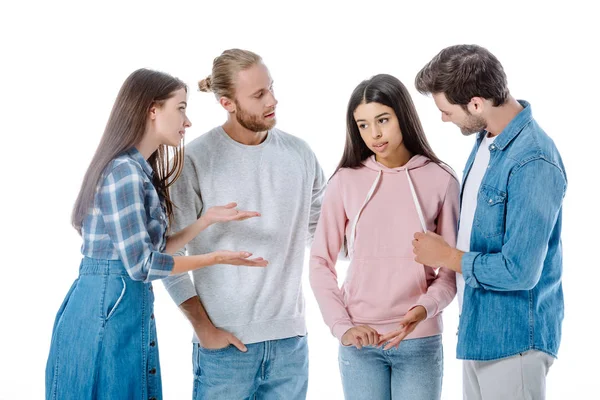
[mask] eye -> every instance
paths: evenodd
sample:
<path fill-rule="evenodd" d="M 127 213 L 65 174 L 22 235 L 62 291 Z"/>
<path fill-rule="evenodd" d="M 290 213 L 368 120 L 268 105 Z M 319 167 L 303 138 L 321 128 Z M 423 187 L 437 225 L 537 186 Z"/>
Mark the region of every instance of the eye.
<path fill-rule="evenodd" d="M 389 120 L 389 118 L 385 117 L 384 118 L 380 118 L 379 121 L 379 123 L 384 124 L 388 122 Z"/>
<path fill-rule="evenodd" d="M 262 91 L 260 92 L 255 96 L 256 98 L 260 98 L 262 97 L 264 93 Z"/>
<path fill-rule="evenodd" d="M 367 124 L 361 123 L 359 124 L 358 125 L 359 129 L 365 129 L 367 128 Z"/>

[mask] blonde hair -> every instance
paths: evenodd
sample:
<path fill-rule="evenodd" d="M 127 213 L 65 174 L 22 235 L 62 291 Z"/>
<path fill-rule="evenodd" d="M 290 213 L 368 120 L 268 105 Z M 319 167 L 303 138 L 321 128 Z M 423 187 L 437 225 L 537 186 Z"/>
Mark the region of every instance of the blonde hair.
<path fill-rule="evenodd" d="M 198 86 L 200 91 L 205 92 L 213 92 L 217 99 L 224 97 L 234 99 L 235 95 L 235 79 L 238 73 L 262 62 L 262 58 L 258 55 L 248 50 L 236 49 L 230 49 L 225 51 L 213 60 L 212 74 L 199 81 Z"/>

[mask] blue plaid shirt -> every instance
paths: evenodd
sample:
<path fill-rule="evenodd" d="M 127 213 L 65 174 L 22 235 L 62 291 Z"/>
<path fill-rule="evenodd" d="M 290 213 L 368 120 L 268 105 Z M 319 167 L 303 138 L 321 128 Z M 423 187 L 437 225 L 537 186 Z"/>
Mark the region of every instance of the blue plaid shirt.
<path fill-rule="evenodd" d="M 173 268 L 174 260 L 172 256 L 163 253 L 166 243 L 167 218 L 159 196 L 152 182 L 153 170 L 137 149 L 133 148 L 116 158 L 105 169 L 97 189 L 93 206 L 83 221 L 82 230 L 83 243 L 81 252 L 85 256 L 98 259 L 121 260 L 130 276 L 134 280 L 146 282 L 167 277 Z"/>

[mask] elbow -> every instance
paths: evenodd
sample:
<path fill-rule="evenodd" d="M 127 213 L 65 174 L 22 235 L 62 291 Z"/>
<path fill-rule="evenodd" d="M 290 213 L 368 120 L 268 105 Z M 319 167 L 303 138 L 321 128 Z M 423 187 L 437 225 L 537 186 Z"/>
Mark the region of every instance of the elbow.
<path fill-rule="evenodd" d="M 524 261 L 519 263 L 513 262 L 507 262 L 507 269 L 513 273 L 510 273 L 511 278 L 507 285 L 506 289 L 512 291 L 529 291 L 536 287 L 540 278 L 538 271 L 541 271 L 541 268 L 532 268 L 532 266 L 537 265 L 537 263 Z"/>
<path fill-rule="evenodd" d="M 539 276 L 535 276 L 531 275 L 533 276 L 523 276 L 519 282 L 518 281 L 515 290 L 522 290 L 527 291 L 531 290 L 536 287 L 539 281 Z"/>

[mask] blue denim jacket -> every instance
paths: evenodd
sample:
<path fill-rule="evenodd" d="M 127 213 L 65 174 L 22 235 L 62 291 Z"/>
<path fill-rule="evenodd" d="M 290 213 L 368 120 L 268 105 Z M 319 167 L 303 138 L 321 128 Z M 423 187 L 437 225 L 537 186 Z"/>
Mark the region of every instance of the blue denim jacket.
<path fill-rule="evenodd" d="M 458 359 L 491 360 L 510 356 L 532 349 L 540 350 L 556 357 L 559 348 L 564 310 L 562 283 L 562 248 L 561 244 L 562 204 L 567 185 L 565 170 L 559 153 L 552 140 L 533 119 L 530 104 L 524 101 L 518 101 L 525 107 L 508 125 L 490 146 L 490 161 L 479 190 L 471 237 L 471 251 L 463 255 L 462 271 L 465 282 L 464 300 L 459 327 L 457 353 Z M 463 174 L 463 185 L 484 135 L 485 131 L 479 134 Z"/>

